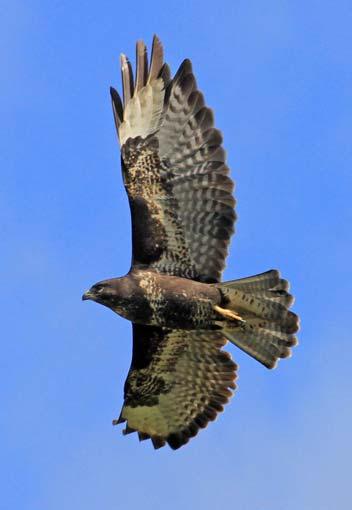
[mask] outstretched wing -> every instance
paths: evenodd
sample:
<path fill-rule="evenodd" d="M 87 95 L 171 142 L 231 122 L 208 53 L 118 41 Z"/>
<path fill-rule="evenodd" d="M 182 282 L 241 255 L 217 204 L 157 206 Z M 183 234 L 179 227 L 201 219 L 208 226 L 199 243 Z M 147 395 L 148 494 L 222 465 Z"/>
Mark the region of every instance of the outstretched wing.
<path fill-rule="evenodd" d="M 235 220 L 233 191 L 233 183 L 229 176 L 229 170 L 225 163 L 225 154 L 220 131 L 215 129 L 212 111 L 205 106 L 203 96 L 197 88 L 190 60 L 185 60 L 171 81 L 168 65 L 163 63 L 163 51 L 159 39 L 154 36 L 149 70 L 144 42 L 137 42 L 137 65 L 136 80 L 134 84 L 131 65 L 123 54 L 121 58 L 124 104 L 115 89 L 111 89 L 114 115 L 121 146 L 123 176 L 130 204 L 132 218 L 133 266 L 152 267 L 160 272 L 206 282 L 218 282 L 221 277 Z"/>
<path fill-rule="evenodd" d="M 199 428 L 203 428 L 220 413 L 232 394 L 231 389 L 235 389 L 236 366 L 228 353 L 221 350 L 227 340 L 218 331 L 201 331 L 167 330 L 156 327 L 133 324 L 133 354 L 131 366 L 125 385 L 124 403 L 119 419 L 113 423 L 127 422 L 125 433 L 137 431 L 140 439 L 151 439 L 155 448 L 163 447 L 166 442 L 175 450 L 186 443 L 198 433 Z"/>

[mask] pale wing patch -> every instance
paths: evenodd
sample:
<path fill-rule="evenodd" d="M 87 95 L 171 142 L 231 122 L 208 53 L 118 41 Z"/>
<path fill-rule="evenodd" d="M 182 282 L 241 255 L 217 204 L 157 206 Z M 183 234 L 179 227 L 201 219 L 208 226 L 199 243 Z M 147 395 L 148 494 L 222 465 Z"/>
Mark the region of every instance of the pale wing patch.
<path fill-rule="evenodd" d="M 183 445 L 210 421 L 214 420 L 232 395 L 231 390 L 235 388 L 236 366 L 229 354 L 221 350 L 226 341 L 222 333 L 215 331 L 201 331 L 167 330 L 155 327 L 133 325 L 134 339 L 132 364 L 125 385 L 125 400 L 118 423 L 127 421 L 126 433 L 135 430 L 142 434 L 142 438 L 150 437 L 158 448 L 167 442 L 173 449 Z"/>
<path fill-rule="evenodd" d="M 118 130 L 119 138 L 121 147 L 126 142 L 128 138 L 135 138 L 139 136 L 145 138 L 159 129 L 163 108 L 165 92 L 163 80 L 160 78 L 146 85 L 135 95 L 129 100 L 124 110 L 123 121 Z"/>
<path fill-rule="evenodd" d="M 233 183 L 230 177 L 220 131 L 214 128 L 214 120 L 212 112 L 205 104 L 202 93 L 198 90 L 190 61 L 185 59 L 172 80 L 167 65 L 163 61 L 163 51 L 159 40 L 155 37 L 153 41 L 151 64 L 148 71 L 147 55 L 144 43 L 137 43 L 137 60 L 136 83 L 134 83 L 132 68 L 126 57 L 122 56 L 123 104 L 116 91 L 112 91 L 113 109 L 121 143 L 124 177 L 131 208 L 133 239 L 133 266 L 151 267 L 159 272 L 209 283 L 220 282 L 236 217 L 234 210 Z"/>
<path fill-rule="evenodd" d="M 129 427 L 152 436 L 167 436 L 169 433 L 169 427 L 167 421 L 161 412 L 161 406 L 150 406 L 128 407 L 127 406 L 123 408 L 122 414 L 122 418 L 128 422 Z"/>

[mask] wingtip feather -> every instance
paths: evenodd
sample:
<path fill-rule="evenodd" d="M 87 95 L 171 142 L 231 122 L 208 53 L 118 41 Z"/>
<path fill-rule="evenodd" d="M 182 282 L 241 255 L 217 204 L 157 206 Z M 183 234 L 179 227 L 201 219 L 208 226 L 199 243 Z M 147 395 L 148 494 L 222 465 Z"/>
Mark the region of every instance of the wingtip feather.
<path fill-rule="evenodd" d="M 151 60 L 148 79 L 148 83 L 158 78 L 158 77 L 163 65 L 164 55 L 162 43 L 157 35 L 154 35 L 152 45 Z"/>
<path fill-rule="evenodd" d="M 148 68 L 148 64 L 147 49 L 145 44 L 142 40 L 138 40 L 136 44 L 136 82 L 134 92 L 135 96 L 145 85 L 147 80 Z"/>
<path fill-rule="evenodd" d="M 121 99 L 117 91 L 112 87 L 110 87 L 110 94 L 112 102 L 112 105 L 115 123 L 117 131 L 118 133 L 118 130 L 123 121 L 123 107 Z"/>
<path fill-rule="evenodd" d="M 128 59 L 125 54 L 121 53 L 120 58 L 122 78 L 123 88 L 123 98 L 125 107 L 131 98 L 133 94 L 134 85 L 133 84 L 133 73 L 131 65 Z"/>

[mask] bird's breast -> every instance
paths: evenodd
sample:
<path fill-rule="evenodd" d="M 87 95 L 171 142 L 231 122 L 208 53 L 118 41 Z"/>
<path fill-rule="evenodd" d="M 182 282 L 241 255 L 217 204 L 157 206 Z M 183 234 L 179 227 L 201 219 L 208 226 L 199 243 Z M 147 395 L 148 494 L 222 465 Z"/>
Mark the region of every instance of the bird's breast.
<path fill-rule="evenodd" d="M 134 322 L 161 326 L 172 329 L 207 329 L 212 327 L 213 311 L 214 304 L 219 304 L 220 300 L 219 292 L 216 288 L 209 284 L 205 284 L 186 279 L 161 274 L 149 271 L 140 271 L 137 276 L 138 290 L 135 295 L 135 315 Z"/>

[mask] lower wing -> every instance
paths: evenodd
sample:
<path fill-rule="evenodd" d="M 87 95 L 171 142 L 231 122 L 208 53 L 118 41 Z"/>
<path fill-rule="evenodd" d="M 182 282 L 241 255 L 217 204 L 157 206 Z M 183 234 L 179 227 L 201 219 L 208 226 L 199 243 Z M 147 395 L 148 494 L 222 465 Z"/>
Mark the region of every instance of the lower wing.
<path fill-rule="evenodd" d="M 236 366 L 228 353 L 221 350 L 226 342 L 225 337 L 218 331 L 204 331 L 168 330 L 156 327 L 133 324 L 133 356 L 130 370 L 125 383 L 124 402 L 120 417 L 114 424 L 127 422 L 124 433 L 138 432 L 140 440 L 151 439 L 155 449 L 167 444 L 175 450 L 185 444 L 220 413 L 235 389 Z"/>

